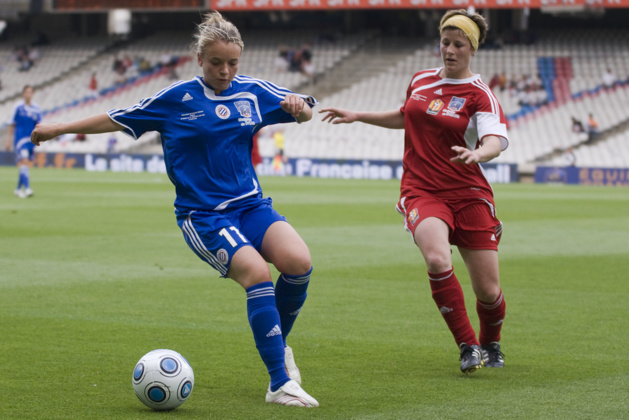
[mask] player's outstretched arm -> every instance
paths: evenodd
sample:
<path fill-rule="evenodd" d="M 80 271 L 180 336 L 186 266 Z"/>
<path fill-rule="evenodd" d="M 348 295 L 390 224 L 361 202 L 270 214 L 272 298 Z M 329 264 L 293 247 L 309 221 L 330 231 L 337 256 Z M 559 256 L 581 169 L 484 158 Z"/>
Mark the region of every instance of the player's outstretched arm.
<path fill-rule="evenodd" d="M 283 110 L 288 113 L 292 115 L 299 123 L 309 121 L 312 117 L 312 111 L 311 107 L 307 105 L 303 99 L 297 95 L 289 94 L 285 98 L 280 104 Z"/>
<path fill-rule="evenodd" d="M 67 123 L 41 123 L 36 126 L 31 135 L 31 141 L 36 145 L 61 135 L 70 133 L 83 134 L 93 134 L 110 132 L 123 130 L 122 126 L 116 123 L 106 114 L 99 114 L 85 119 Z"/>
<path fill-rule="evenodd" d="M 354 111 L 338 108 L 325 108 L 318 112 L 327 114 L 323 116 L 322 121 L 334 124 L 346 123 L 361 122 L 386 128 L 395 129 L 404 129 L 404 115 L 397 109 L 386 111 L 374 112 L 358 111 Z"/>

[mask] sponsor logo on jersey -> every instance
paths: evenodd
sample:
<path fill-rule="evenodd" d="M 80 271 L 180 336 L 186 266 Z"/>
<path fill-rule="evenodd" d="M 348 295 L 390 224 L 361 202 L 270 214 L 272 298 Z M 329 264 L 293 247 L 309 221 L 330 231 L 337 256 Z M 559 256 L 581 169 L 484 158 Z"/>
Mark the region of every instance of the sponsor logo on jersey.
<path fill-rule="evenodd" d="M 437 115 L 444 105 L 444 102 L 440 99 L 436 99 L 432 101 L 431 102 L 426 112 L 431 115 Z"/>
<path fill-rule="evenodd" d="M 448 109 L 456 112 L 460 111 L 463 107 L 467 99 L 454 96 L 453 96 L 449 103 L 447 107 Z"/>
<path fill-rule="evenodd" d="M 226 264 L 227 264 L 229 257 L 228 253 L 224 248 L 223 250 L 222 248 L 217 251 L 217 257 L 221 263 Z"/>
<path fill-rule="evenodd" d="M 230 117 L 231 113 L 228 107 L 224 105 L 220 104 L 222 105 L 218 105 L 215 109 L 215 112 L 218 117 L 222 119 L 226 119 Z"/>
<path fill-rule="evenodd" d="M 202 110 L 198 111 L 196 111 L 188 113 L 181 114 L 180 116 L 180 120 L 185 121 L 192 121 L 205 116 L 205 112 Z"/>
<path fill-rule="evenodd" d="M 460 116 L 455 112 L 449 109 L 445 109 L 442 111 L 442 115 L 444 116 L 456 118 L 460 118 Z"/>
<path fill-rule="evenodd" d="M 247 101 L 237 101 L 239 102 L 234 102 L 234 104 L 236 108 L 242 117 L 248 118 L 251 117 L 251 110 L 250 103 Z"/>
<path fill-rule="evenodd" d="M 419 217 L 418 211 L 415 207 L 414 209 L 412 209 L 408 215 L 408 222 L 412 225 L 414 225 L 417 221 Z"/>
<path fill-rule="evenodd" d="M 442 89 L 440 88 L 435 91 L 433 93 L 437 95 L 443 95 Z"/>
<path fill-rule="evenodd" d="M 193 99 L 193 98 L 187 91 L 186 94 L 183 96 L 182 101 L 183 102 L 188 101 Z"/>
<path fill-rule="evenodd" d="M 418 101 L 426 101 L 427 99 L 427 97 L 419 94 L 413 94 L 412 96 L 411 94 L 411 99 Z"/>

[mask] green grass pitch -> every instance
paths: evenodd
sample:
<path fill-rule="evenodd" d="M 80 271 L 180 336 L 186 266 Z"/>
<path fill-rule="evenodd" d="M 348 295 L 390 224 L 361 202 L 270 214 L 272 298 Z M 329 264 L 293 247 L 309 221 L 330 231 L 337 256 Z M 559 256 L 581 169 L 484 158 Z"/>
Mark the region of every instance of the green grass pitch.
<path fill-rule="evenodd" d="M 274 406 L 263 402 L 269 378 L 255 348 L 246 316 L 244 291 L 231 280 L 222 279 L 188 249 L 173 215 L 174 189 L 164 174 L 90 173 L 80 170 L 32 169 L 33 199 L 19 199 L 13 195 L 18 169 L 1 167 L 0 178 L 0 419 L 140 419 L 187 418 L 210 419 L 449 419 L 472 418 L 509 419 L 629 419 L 629 189 L 517 184 L 495 186 L 498 214 L 505 227 L 500 249 L 502 284 L 508 308 L 501 341 L 506 357 L 505 369 L 483 369 L 467 378 L 460 373 L 457 348 L 432 300 L 422 257 L 402 228 L 402 218 L 394 210 L 399 182 L 274 178 L 261 178 L 264 191 L 309 244 L 315 269 L 306 304 L 290 338 L 303 378 L 303 387 L 322 404 L 315 409 Z M 143 406 L 132 392 L 131 377 L 134 364 L 144 353 L 157 348 L 171 348 L 185 355 L 195 371 L 195 387 L 188 402 L 173 412 L 156 413 Z M 455 269 L 462 283 L 473 325 L 478 326 L 468 277 L 457 251 L 453 250 Z"/>

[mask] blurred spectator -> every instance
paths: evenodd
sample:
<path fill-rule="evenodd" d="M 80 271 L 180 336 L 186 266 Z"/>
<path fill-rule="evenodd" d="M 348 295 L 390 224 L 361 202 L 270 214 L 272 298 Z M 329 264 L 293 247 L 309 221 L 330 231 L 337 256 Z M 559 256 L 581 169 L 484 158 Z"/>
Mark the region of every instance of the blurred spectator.
<path fill-rule="evenodd" d="M 500 77 L 498 73 L 494 73 L 494 74 L 490 80 L 488 86 L 490 89 L 490 90 L 494 91 L 495 88 L 499 86 L 500 81 Z"/>
<path fill-rule="evenodd" d="M 598 134 L 598 123 L 594 117 L 592 113 L 590 113 L 588 117 L 587 128 L 588 137 L 586 142 L 588 143 L 592 143 L 596 138 Z"/>
<path fill-rule="evenodd" d="M 585 132 L 585 130 L 582 122 L 575 117 L 571 117 L 572 123 L 572 132 L 576 134 L 579 134 Z"/>
<path fill-rule="evenodd" d="M 311 84 L 315 84 L 315 71 L 314 66 L 312 62 L 312 55 L 313 57 L 312 50 L 310 44 L 303 44 L 301 51 L 301 71 L 309 80 Z"/>
<path fill-rule="evenodd" d="M 289 71 L 294 72 L 301 72 L 302 60 L 302 55 L 300 50 L 296 50 L 296 51 L 289 52 Z"/>
<path fill-rule="evenodd" d="M 123 66 L 125 71 L 127 71 L 133 64 L 133 62 L 129 55 L 125 55 L 122 59 L 122 66 Z"/>
<path fill-rule="evenodd" d="M 126 76 L 125 74 L 126 72 L 123 67 L 122 70 L 115 73 L 114 83 L 117 84 L 122 84 L 126 82 Z"/>
<path fill-rule="evenodd" d="M 288 69 L 289 63 L 288 59 L 289 51 L 285 45 L 281 45 L 279 48 L 278 56 L 276 56 L 274 63 L 274 67 L 276 72 L 281 73 L 286 72 Z"/>
<path fill-rule="evenodd" d="M 564 150 L 562 157 L 564 162 L 566 166 L 575 166 L 576 164 L 576 156 L 574 153 L 573 149 L 569 146 L 568 148 Z"/>
<path fill-rule="evenodd" d="M 607 68 L 602 77 L 603 87 L 608 89 L 611 88 L 615 87 L 615 86 L 617 82 L 618 81 L 616 76 L 612 71 L 610 68 Z"/>
<path fill-rule="evenodd" d="M 112 70 L 117 73 L 124 73 L 125 70 L 123 65 L 122 60 L 119 56 L 116 56 L 112 65 Z"/>
<path fill-rule="evenodd" d="M 97 98 L 98 96 L 98 83 L 95 72 L 94 71 L 91 75 L 88 87 L 89 91 L 89 96 L 92 98 Z"/>
<path fill-rule="evenodd" d="M 168 51 L 164 51 L 159 60 L 159 65 L 162 67 L 166 67 L 170 64 L 171 60 L 171 56 L 169 52 Z"/>
<path fill-rule="evenodd" d="M 167 74 L 169 79 L 174 80 L 179 78 L 179 77 L 176 71 L 176 67 L 178 63 L 178 57 L 170 54 L 169 52 L 165 51 L 160 58 L 159 62 L 159 66 L 167 70 Z"/>
<path fill-rule="evenodd" d="M 108 154 L 112 154 L 114 152 L 116 144 L 117 144 L 117 138 L 114 132 L 113 131 L 110 135 L 108 139 L 107 148 L 107 152 Z"/>
<path fill-rule="evenodd" d="M 138 66 L 138 71 L 141 73 L 145 73 L 151 70 L 151 65 L 149 61 L 145 58 L 140 56 Z"/>
<path fill-rule="evenodd" d="M 529 107 L 535 105 L 535 94 L 531 87 L 525 85 L 522 89 L 518 89 L 516 96 L 518 103 L 521 107 Z"/>
<path fill-rule="evenodd" d="M 18 64 L 18 71 L 22 72 L 30 70 L 33 64 L 32 60 L 31 60 L 29 48 L 26 46 L 15 46 L 13 53 L 13 58 Z"/>
<path fill-rule="evenodd" d="M 272 134 L 276 148 L 276 153 L 272 161 L 272 164 L 275 174 L 283 176 L 285 175 L 285 166 L 287 159 L 284 153 L 284 135 L 282 129 L 276 129 Z"/>
<path fill-rule="evenodd" d="M 281 129 L 277 129 L 277 130 L 273 132 L 273 138 L 276 149 L 276 155 L 284 156 L 284 135 L 282 130 Z"/>
<path fill-rule="evenodd" d="M 38 48 L 34 47 L 31 47 L 28 53 L 28 58 L 30 61 L 32 66 L 36 65 L 39 61 L 41 57 L 41 55 Z"/>
<path fill-rule="evenodd" d="M 548 102 L 548 94 L 546 90 L 540 85 L 539 84 L 534 92 L 535 102 L 536 107 L 537 106 L 542 106 L 547 104 Z"/>
<path fill-rule="evenodd" d="M 501 92 L 505 90 L 507 87 L 507 79 L 506 72 L 503 71 L 499 76 L 498 85 Z"/>

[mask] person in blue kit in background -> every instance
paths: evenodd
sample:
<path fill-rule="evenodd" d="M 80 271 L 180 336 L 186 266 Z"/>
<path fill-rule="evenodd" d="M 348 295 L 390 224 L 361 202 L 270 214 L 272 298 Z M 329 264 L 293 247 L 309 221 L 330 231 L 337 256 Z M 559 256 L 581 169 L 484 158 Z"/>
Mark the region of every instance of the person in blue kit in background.
<path fill-rule="evenodd" d="M 246 290 L 248 317 L 258 351 L 271 377 L 265 400 L 270 403 L 308 407 L 318 407 L 318 402 L 301 388 L 301 377 L 286 339 L 304 303 L 312 269 L 310 252 L 306 244 L 286 219 L 274 210 L 270 198 L 264 198 L 251 160 L 253 136 L 263 127 L 271 124 L 308 121 L 317 102 L 313 97 L 297 94 L 267 81 L 236 74 L 244 45 L 238 29 L 218 12 L 209 12 L 198 26 L 195 36 L 194 51 L 203 74 L 187 81 L 180 81 L 126 109 L 116 109 L 75 122 L 37 125 L 32 134 L 32 141 L 35 145 L 65 133 L 89 134 L 122 131 L 136 139 L 149 130 L 160 132 L 168 176 L 176 188 L 175 210 L 177 221 L 190 248 L 224 277 L 233 279 Z M 271 262 L 281 274 L 274 287 L 267 262 Z"/>
<path fill-rule="evenodd" d="M 29 166 L 33 159 L 34 144 L 30 141 L 32 131 L 42 118 L 42 112 L 40 108 L 32 102 L 34 91 L 33 86 L 27 85 L 23 88 L 22 96 L 23 100 L 16 105 L 9 121 L 9 126 L 6 145 L 6 150 L 10 152 L 12 145 L 16 154 L 16 162 L 19 169 L 19 175 L 17 187 L 13 193 L 20 198 L 32 197 L 33 193 L 30 184 Z"/>

